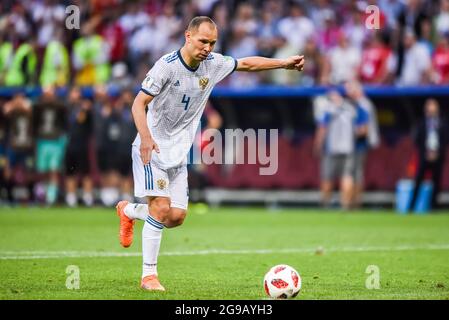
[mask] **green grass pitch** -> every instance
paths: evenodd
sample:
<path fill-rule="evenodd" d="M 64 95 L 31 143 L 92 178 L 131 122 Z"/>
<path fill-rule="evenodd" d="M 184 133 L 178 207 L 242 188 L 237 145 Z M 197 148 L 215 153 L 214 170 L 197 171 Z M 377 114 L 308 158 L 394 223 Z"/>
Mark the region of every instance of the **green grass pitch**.
<path fill-rule="evenodd" d="M 191 210 L 183 226 L 164 230 L 158 267 L 160 279 L 168 291 L 161 293 L 145 292 L 139 288 L 141 268 L 141 221 L 136 224 L 134 244 L 128 249 L 121 248 L 118 241 L 118 220 L 114 209 L 21 208 L 13 209 L 1 208 L 0 213 L 0 299 L 244 299 L 266 299 L 262 284 L 263 275 L 271 266 L 282 263 L 291 265 L 299 271 L 302 278 L 302 291 L 296 299 L 449 299 L 449 214 L 443 213 L 419 216 L 415 215 L 403 216 L 391 212 L 365 211 L 347 213 L 327 211 L 291 209 L 272 211 L 260 208 L 232 208 L 210 209 L 206 212 Z M 370 264 L 379 267 L 380 289 L 366 289 L 366 282 L 372 274 L 366 272 Z M 70 265 L 79 268 L 79 289 L 67 289 L 66 282 L 73 274 L 65 272 Z M 324 254 L 317 254 L 316 249 L 322 245 Z"/>

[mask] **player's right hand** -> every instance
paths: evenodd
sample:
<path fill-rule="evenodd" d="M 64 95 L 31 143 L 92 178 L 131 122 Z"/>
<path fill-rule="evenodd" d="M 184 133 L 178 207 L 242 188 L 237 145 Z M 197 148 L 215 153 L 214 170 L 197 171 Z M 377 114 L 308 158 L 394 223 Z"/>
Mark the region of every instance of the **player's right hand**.
<path fill-rule="evenodd" d="M 150 139 L 142 139 L 140 147 L 140 153 L 141 159 L 144 165 L 149 164 L 151 157 L 152 151 L 154 150 L 158 153 L 160 152 L 158 146 L 153 139 L 149 138 Z"/>
<path fill-rule="evenodd" d="M 304 55 L 298 56 L 300 55 L 295 55 L 297 56 L 292 56 L 284 60 L 285 61 L 284 68 L 288 70 L 292 70 L 303 71 L 304 67 L 305 60 L 304 59 Z"/>

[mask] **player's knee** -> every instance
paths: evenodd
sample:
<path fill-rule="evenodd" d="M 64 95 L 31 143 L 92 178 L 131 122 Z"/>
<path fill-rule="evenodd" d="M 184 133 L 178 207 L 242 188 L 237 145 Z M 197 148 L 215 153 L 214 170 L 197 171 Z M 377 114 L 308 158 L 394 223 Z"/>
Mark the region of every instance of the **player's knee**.
<path fill-rule="evenodd" d="M 155 199 L 151 201 L 150 210 L 151 214 L 156 220 L 165 225 L 169 222 L 170 206 L 169 202 L 164 199 Z"/>
<path fill-rule="evenodd" d="M 186 215 L 186 210 L 176 209 L 178 208 L 172 208 L 172 212 L 171 213 L 170 218 L 166 226 L 169 228 L 176 227 L 182 225 L 185 219 Z"/>

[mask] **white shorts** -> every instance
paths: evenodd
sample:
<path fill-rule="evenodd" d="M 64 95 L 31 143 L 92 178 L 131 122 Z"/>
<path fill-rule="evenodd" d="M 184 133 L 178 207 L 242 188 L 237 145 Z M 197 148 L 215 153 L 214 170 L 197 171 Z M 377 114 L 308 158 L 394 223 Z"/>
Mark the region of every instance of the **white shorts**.
<path fill-rule="evenodd" d="M 170 198 L 172 207 L 180 208 L 186 210 L 188 206 L 188 179 L 187 166 L 185 165 L 177 168 L 167 169 L 162 169 L 156 166 L 152 161 L 147 165 L 143 165 L 140 155 L 140 151 L 138 147 L 134 146 L 132 148 L 133 178 L 134 180 L 134 194 L 136 197 L 157 196 Z"/>

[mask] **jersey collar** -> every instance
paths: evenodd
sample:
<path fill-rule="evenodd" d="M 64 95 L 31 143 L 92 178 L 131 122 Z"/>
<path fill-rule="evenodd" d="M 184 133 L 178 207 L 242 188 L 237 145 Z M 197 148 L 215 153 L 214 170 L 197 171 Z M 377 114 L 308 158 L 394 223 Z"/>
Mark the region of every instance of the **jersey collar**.
<path fill-rule="evenodd" d="M 192 71 L 190 72 L 194 72 L 199 68 L 199 64 L 196 68 L 191 68 L 184 60 L 182 57 L 181 53 L 180 52 L 180 48 L 177 52 L 179 58 L 181 62 L 187 70 Z"/>

